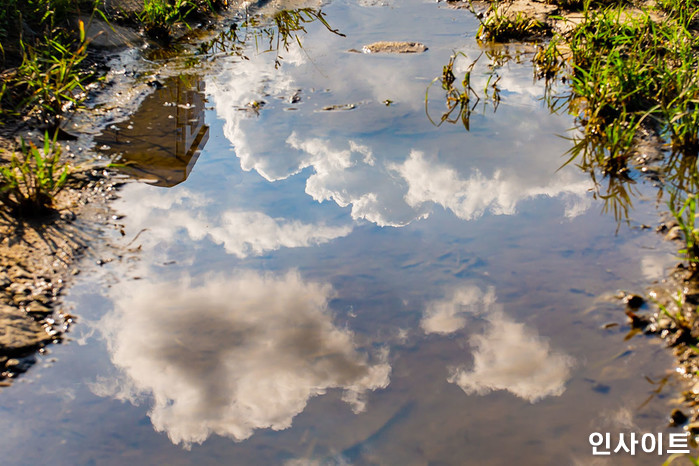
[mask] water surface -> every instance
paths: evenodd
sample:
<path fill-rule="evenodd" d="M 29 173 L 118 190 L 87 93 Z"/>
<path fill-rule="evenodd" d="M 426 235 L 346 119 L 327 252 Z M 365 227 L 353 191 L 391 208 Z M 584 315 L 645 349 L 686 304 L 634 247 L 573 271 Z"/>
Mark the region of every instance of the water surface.
<path fill-rule="evenodd" d="M 670 373 L 671 354 L 652 338 L 623 338 L 628 331 L 622 307 L 611 297 L 619 289 L 640 291 L 672 261 L 671 248 L 637 226 L 657 218 L 653 189 L 640 183 L 631 225 L 619 227 L 613 216 L 603 214 L 590 177 L 565 161 L 571 117 L 551 113 L 541 98 L 544 90 L 526 59 L 499 66 L 501 101 L 496 110 L 483 100 L 470 119 L 470 132 L 460 124 L 431 125 L 424 111 L 425 90 L 456 50 L 466 53 L 454 66 L 460 77 L 481 51 L 474 38 L 478 23 L 469 13 L 418 0 L 380 3 L 337 0 L 323 7 L 327 22 L 345 37 L 314 21 L 282 48 L 265 52 L 264 33 L 247 39 L 240 55 L 221 55 L 201 68 L 185 69 L 146 100 L 140 113 L 102 136 L 100 143 L 121 154 L 126 171 L 141 181 L 126 185 L 114 207 L 122 214 L 99 257 L 113 259 L 83 276 L 67 298 L 80 318 L 69 343 L 54 348 L 31 374 L 1 394 L 4 460 L 19 464 L 349 464 L 660 464 L 659 455 L 592 457 L 588 437 L 591 432 L 672 432 L 665 420 L 681 387 Z M 388 55 L 349 52 L 377 40 L 418 40 L 429 48 L 422 54 Z M 474 67 L 474 87 L 482 89 L 490 73 L 485 55 Z M 444 104 L 438 84 L 430 89 L 430 112 L 438 118 Z"/>

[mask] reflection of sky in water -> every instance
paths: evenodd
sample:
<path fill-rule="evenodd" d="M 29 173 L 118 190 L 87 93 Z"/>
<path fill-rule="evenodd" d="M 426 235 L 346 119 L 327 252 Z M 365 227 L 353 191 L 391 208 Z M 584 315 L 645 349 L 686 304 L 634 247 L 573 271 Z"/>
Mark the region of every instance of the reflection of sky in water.
<path fill-rule="evenodd" d="M 428 215 L 435 206 L 440 206 L 467 220 L 478 218 L 486 212 L 498 215 L 512 215 L 521 201 L 541 196 L 560 197 L 566 202 L 565 216 L 573 217 L 585 211 L 589 203 L 585 196 L 591 182 L 582 174 L 570 169 L 556 172 L 567 144 L 555 136 L 555 132 L 564 133 L 568 123 L 565 119 L 539 111 L 542 85 L 523 77 L 528 67 L 501 70 L 504 102 L 489 131 L 483 132 L 481 116 L 474 116 L 473 131 L 454 138 L 453 129 L 441 128 L 443 136 L 428 126 L 423 107 L 424 92 L 432 73 L 437 74 L 449 57 L 436 48 L 424 54 L 404 56 L 373 56 L 340 52 L 354 44 L 325 32 L 322 40 L 306 39 L 304 52 L 295 46 L 285 53 L 281 71 L 273 70 L 271 55 L 255 55 L 242 66 L 228 67 L 207 81 L 207 90 L 216 106 L 217 115 L 224 120 L 224 134 L 232 144 L 244 170 L 254 170 L 269 181 L 282 180 L 304 171 L 306 193 L 317 201 L 333 201 L 342 207 L 350 205 L 352 218 L 368 220 L 379 225 L 401 226 Z M 252 101 L 267 101 L 258 117 L 240 109 Z M 327 112 L 319 109 L 329 105 L 357 104 L 356 110 Z M 302 100 L 292 111 L 278 111 L 293 106 L 285 103 L 298 89 Z M 315 88 L 319 79 L 333 84 L 327 92 Z M 387 98 L 395 100 L 394 106 L 381 109 L 379 102 Z M 432 94 L 435 101 L 441 97 L 436 89 Z"/>
<path fill-rule="evenodd" d="M 147 228 L 148 234 L 144 236 L 147 246 L 152 247 L 159 243 L 172 244 L 180 237 L 179 233 L 185 232 L 190 241 L 197 241 L 206 237 L 215 243 L 223 245 L 226 252 L 242 258 L 251 255 L 258 255 L 281 248 L 307 247 L 350 234 L 351 226 L 328 226 L 324 224 L 309 224 L 296 220 L 289 220 L 282 218 L 274 218 L 257 211 L 228 210 L 211 213 L 207 207 L 213 202 L 202 194 L 183 189 L 174 192 L 158 191 L 153 192 L 144 185 L 132 186 L 128 195 L 128 199 L 140 199 L 140 202 L 131 204 L 129 208 L 130 225 L 139 230 Z"/>
<path fill-rule="evenodd" d="M 271 52 L 235 63 L 221 58 L 215 74 L 206 77 L 208 141 L 186 181 L 170 189 L 129 183 L 117 203 L 128 251 L 103 264 L 110 290 L 94 290 L 94 279 L 88 275 L 71 296 L 81 320 L 74 334 L 81 344 L 58 347 L 58 365 L 43 372 L 55 398 L 37 384 L 9 388 L 0 425 L 8 435 L 0 443 L 11 460 L 22 454 L 41 465 L 57 455 L 68 464 L 87 464 L 111 457 L 136 464 L 217 463 L 233 458 L 236 464 L 448 464 L 538 464 L 570 464 L 572 458 L 589 459 L 587 436 L 615 413 L 639 429 L 666 431 L 666 409 L 636 410 L 650 392 L 642 375 L 665 370 L 664 350 L 623 339 L 623 325 L 601 330 L 602 324 L 626 319 L 615 303 L 594 301 L 594 297 L 660 273 L 659 254 L 638 255 L 642 233 L 622 229 L 616 237 L 614 219 L 600 216 L 587 191 L 590 179 L 571 166 L 556 172 L 570 143 L 556 135 L 565 133 L 571 120 L 549 114 L 538 99 L 543 89 L 532 81 L 528 63 L 501 68 L 502 103 L 494 115 L 491 107 L 473 113 L 470 133 L 458 124 L 432 128 L 424 113 L 425 88 L 457 48 L 473 58 L 479 54 L 472 39 L 478 23 L 466 13 L 419 1 L 359 2 L 337 0 L 327 5 L 328 21 L 349 37 L 335 37 L 318 24 L 308 25 L 304 52 L 292 47 L 276 71 Z M 378 40 L 416 40 L 427 44 L 429 52 L 408 56 L 365 55 L 344 52 Z M 28 404 L 66 423 L 53 431 L 26 418 Z M 480 89 L 487 62 L 483 56 L 474 75 Z M 322 107 L 355 103 L 355 110 L 326 112 Z M 443 104 L 433 85 L 430 108 L 439 111 Z M 29 440 L 38 447 L 28 453 L 14 447 Z M 257 115 L 247 104 L 254 100 L 266 102 Z M 171 443 L 189 446 L 212 438 L 187 452 Z"/>
<path fill-rule="evenodd" d="M 135 401 L 145 393 L 154 398 L 150 416 L 156 430 L 167 432 L 173 443 L 200 443 L 213 433 L 240 440 L 250 437 L 257 428 L 286 429 L 314 396 L 338 387 L 356 411 L 363 409 L 366 392 L 387 387 L 390 368 L 386 359 L 371 362 L 353 343 L 353 333 L 334 324 L 327 305 L 334 295 L 330 287 L 308 282 L 275 257 L 294 247 L 311 265 L 319 247 L 353 236 L 366 220 L 380 227 L 406 226 L 433 216 L 436 207 L 462 221 L 475 221 L 487 214 L 514 216 L 521 202 L 542 197 L 561 198 L 563 206 L 557 215 L 571 219 L 587 211 L 589 179 L 569 168 L 556 173 L 564 143 L 551 132 L 565 129 L 565 121 L 540 110 L 541 87 L 521 78 L 527 67 L 501 70 L 504 102 L 485 128 L 485 115 L 475 115 L 471 134 L 459 126 L 429 127 L 421 100 L 430 78 L 424 70 L 438 71 L 451 53 L 431 43 L 428 54 L 401 57 L 371 56 L 339 52 L 355 45 L 321 29 L 304 37 L 306 49 L 284 51 L 281 69 L 273 68 L 274 54 L 250 55 L 250 60 L 222 67 L 217 76 L 207 78 L 206 89 L 222 123 L 222 134 L 232 145 L 244 175 L 219 175 L 218 183 L 231 183 L 231 189 L 211 190 L 215 183 L 198 182 L 195 175 L 189 185 L 166 191 L 132 185 L 120 203 L 127 212 L 130 231 L 146 230 L 139 241 L 152 256 L 164 260 L 176 249 L 204 250 L 206 242 L 220 245 L 233 259 L 216 258 L 226 271 L 192 273 L 197 267 L 172 280 L 142 281 L 114 290 L 116 313 L 103 321 L 114 364 L 123 371 L 120 381 L 105 379 L 95 386 L 96 392 Z M 505 390 L 531 402 L 563 393 L 573 359 L 553 349 L 536 331 L 506 315 L 495 301 L 494 288 L 487 291 L 461 283 L 449 295 L 426 302 L 421 326 L 424 332 L 446 336 L 465 328 L 468 319 L 480 318 L 488 325 L 471 336 L 474 368 L 465 370 L 457 357 L 445 369 L 444 377 L 468 394 Z M 408 339 L 405 321 L 392 319 L 393 337 L 363 336 L 387 345 Z M 334 266 L 356 271 L 351 249 L 336 249 Z M 269 262 L 279 275 L 241 269 L 236 259 L 256 268 L 256 257 Z M 321 111 L 327 105 L 356 103 L 353 111 Z M 140 276 L 155 276 L 156 270 L 141 263 Z M 393 265 L 386 249 L 386 259 L 374 255 L 387 269 Z M 252 101 L 266 102 L 259 112 L 249 109 Z M 386 97 L 396 101 L 390 108 L 377 104 Z M 190 253 L 183 264 L 197 264 L 196 253 Z M 396 244 L 397 251 L 413 248 L 410 244 Z M 315 202 L 331 201 L 319 211 Z M 438 277 L 424 276 L 427 286 Z M 362 318 L 356 324 L 366 332 Z M 293 94 L 302 101 L 291 104 Z"/>
<path fill-rule="evenodd" d="M 356 413 L 365 410 L 364 392 L 386 387 L 389 382 L 390 366 L 384 362 L 369 363 L 366 355 L 356 351 L 352 333 L 335 325 L 326 306 L 333 293 L 330 287 L 303 281 L 297 273 L 291 272 L 282 277 L 246 272 L 238 274 L 206 276 L 203 283 L 195 284 L 188 278 L 165 283 L 142 281 L 114 288 L 115 313 L 106 316 L 98 326 L 105 332 L 113 363 L 126 375 L 121 381 L 103 380 L 92 388 L 96 393 L 136 401 L 144 394 L 152 396 L 154 401 L 149 414 L 156 430 L 165 431 L 174 443 L 201 443 L 212 433 L 242 440 L 250 437 L 255 429 L 268 428 L 279 430 L 289 428 L 293 418 L 303 410 L 309 398 L 326 393 L 326 389 L 339 388 L 344 390 L 343 398 Z"/>

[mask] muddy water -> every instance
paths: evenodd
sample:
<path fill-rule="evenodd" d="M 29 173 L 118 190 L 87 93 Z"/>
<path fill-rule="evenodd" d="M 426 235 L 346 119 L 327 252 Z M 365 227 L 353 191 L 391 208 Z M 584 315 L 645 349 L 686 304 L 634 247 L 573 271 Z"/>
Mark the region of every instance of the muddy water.
<path fill-rule="evenodd" d="M 342 38 L 315 20 L 287 49 L 265 52 L 264 37 L 248 39 L 241 55 L 218 56 L 198 74 L 190 70 L 167 81 L 145 102 L 141 112 L 104 134 L 99 143 L 120 156 L 126 171 L 140 181 L 126 185 L 115 208 L 126 217 L 116 220 L 109 242 L 67 297 L 80 319 L 69 343 L 53 348 L 33 372 L 1 394 L 3 463 L 18 464 L 641 464 L 661 464 L 664 455 L 645 453 L 592 456 L 590 433 L 671 433 L 666 417 L 682 387 L 670 371 L 671 355 L 655 340 L 628 334 L 622 307 L 611 297 L 620 289 L 640 291 L 672 261 L 671 249 L 639 226 L 656 221 L 654 190 L 640 181 L 630 224 L 620 227 L 592 194 L 592 180 L 571 165 L 559 170 L 570 143 L 564 137 L 573 120 L 549 112 L 526 59 L 499 67 L 501 104 L 476 107 L 467 132 L 461 123 L 433 127 L 424 113 L 425 90 L 456 49 L 468 55 L 455 65 L 458 77 L 481 52 L 473 37 L 478 24 L 468 13 L 418 1 L 372 3 L 336 0 L 323 8 L 329 25 L 347 36 Z M 379 40 L 419 41 L 429 48 L 424 54 L 388 55 L 347 52 Z M 481 90 L 488 78 L 488 60 L 481 57 L 474 70 L 474 86 Z M 438 118 L 445 104 L 437 83 L 430 91 L 430 113 Z"/>

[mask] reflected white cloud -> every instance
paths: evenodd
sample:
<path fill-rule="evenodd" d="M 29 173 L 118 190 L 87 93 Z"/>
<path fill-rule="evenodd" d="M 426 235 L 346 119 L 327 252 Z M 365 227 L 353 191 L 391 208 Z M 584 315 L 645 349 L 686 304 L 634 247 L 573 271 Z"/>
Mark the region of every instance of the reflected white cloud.
<path fill-rule="evenodd" d="M 563 200 L 565 217 L 573 218 L 585 212 L 592 204 L 588 194 L 591 183 L 588 177 L 574 170 L 557 170 L 567 146 L 560 138 L 551 138 L 551 131 L 562 133 L 567 129 L 563 119 L 539 111 L 542 85 L 508 70 L 502 69 L 500 85 L 505 95 L 503 107 L 509 105 L 510 110 L 500 110 L 486 133 L 468 133 L 467 144 L 457 144 L 452 137 L 436 141 L 434 137 L 411 139 L 410 133 L 428 124 L 423 107 L 426 82 L 415 77 L 424 75 L 425 61 L 432 57 L 367 57 L 360 54 L 345 54 L 328 62 L 326 56 L 335 57 L 338 38 L 326 32 L 322 41 L 304 36 L 306 54 L 293 47 L 286 53 L 283 66 L 275 71 L 269 56 L 255 54 L 242 66 L 230 66 L 206 84 L 219 116 L 225 120 L 224 134 L 232 144 L 244 170 L 254 170 L 269 181 L 278 181 L 308 170 L 305 192 L 318 202 L 331 201 L 342 207 L 351 206 L 352 219 L 364 219 L 381 226 L 403 226 L 428 215 L 436 205 L 449 210 L 462 219 L 473 220 L 485 214 L 513 215 L 521 202 L 541 197 L 554 197 Z M 296 112 L 285 112 L 270 108 L 295 92 L 300 92 L 301 101 Z M 239 109 L 250 101 L 260 99 L 273 102 L 254 117 Z M 331 103 L 344 104 L 362 101 L 355 110 L 342 112 L 318 112 L 319 107 Z M 379 102 L 388 96 L 399 103 L 392 109 L 390 118 L 365 102 Z M 319 74 L 334 87 L 326 93 L 310 89 L 316 82 L 308 78 Z M 383 129 L 381 141 L 365 135 L 369 128 L 372 133 Z M 401 60 L 402 73 L 395 73 L 396 60 Z"/>
<path fill-rule="evenodd" d="M 464 328 L 466 324 L 466 317 L 469 315 L 479 315 L 487 311 L 495 302 L 495 290 L 491 286 L 485 294 L 477 286 L 465 286 L 456 290 L 451 299 L 428 303 L 421 322 L 421 326 L 426 333 L 430 333 L 449 334 Z"/>
<path fill-rule="evenodd" d="M 404 184 L 398 177 L 393 176 L 390 170 L 384 167 L 375 167 L 376 162 L 372 152 L 368 147 L 349 141 L 347 149 L 338 149 L 332 146 L 329 141 L 318 138 L 301 139 L 294 131 L 286 141 L 288 145 L 308 155 L 302 168 L 310 166 L 314 167 L 314 173 L 308 177 L 305 190 L 316 201 L 332 200 L 342 207 L 352 205 L 351 215 L 353 219 L 365 219 L 381 226 L 403 226 L 418 218 L 425 216 L 426 212 L 408 205 L 403 198 Z"/>
<path fill-rule="evenodd" d="M 474 348 L 472 369 L 461 367 L 452 370 L 448 382 L 456 384 L 468 394 L 486 394 L 495 390 L 505 390 L 532 403 L 549 396 L 558 396 L 563 393 L 574 361 L 571 357 L 551 349 L 549 343 L 543 339 L 533 330 L 509 318 L 495 302 L 495 291 L 491 287 L 486 293 L 474 286 L 466 286 L 455 291 L 450 299 L 428 303 L 421 325 L 425 333 L 452 333 L 466 327 L 468 316 L 479 316 L 489 323 L 484 334 L 471 337 L 471 343 Z"/>
<path fill-rule="evenodd" d="M 490 317 L 490 326 L 484 335 L 479 335 L 472 338 L 472 343 L 475 348 L 473 369 L 469 370 L 462 368 L 455 369 L 449 378 L 449 382 L 455 383 L 467 393 L 486 394 L 495 390 L 506 390 L 532 403 L 549 396 L 560 396 L 565 390 L 565 383 L 569 377 L 573 361 L 570 357 L 562 353 L 554 352 L 546 341 L 522 324 L 511 321 L 502 313 Z"/>
<path fill-rule="evenodd" d="M 164 191 L 143 185 L 132 185 L 123 193 L 128 206 L 129 223 L 135 231 L 148 230 L 143 239 L 150 244 L 160 242 L 173 243 L 177 234 L 183 231 L 194 241 L 207 237 L 217 244 L 222 244 L 227 252 L 242 258 L 252 255 L 259 255 L 282 248 L 306 247 L 324 243 L 350 234 L 352 226 L 330 226 L 323 224 L 311 224 L 298 221 L 271 217 L 261 212 L 230 210 L 208 214 L 205 207 L 210 203 L 203 195 L 181 188 L 176 191 Z M 139 199 L 139 202 L 130 202 L 131 199 Z"/>
<path fill-rule="evenodd" d="M 434 203 L 452 211 L 460 218 L 468 220 L 480 217 L 487 210 L 496 215 L 511 215 L 515 213 L 517 204 L 521 201 L 539 196 L 555 197 L 569 195 L 574 199 L 583 199 L 589 185 L 589 180 L 572 181 L 568 176 L 553 177 L 545 184 L 530 184 L 524 176 L 503 170 L 495 170 L 491 178 L 487 178 L 477 169 L 472 169 L 469 178 L 462 178 L 456 170 L 436 160 L 428 160 L 422 152 L 412 151 L 409 157 L 403 164 L 394 166 L 395 170 L 406 180 L 409 188 L 404 198 L 408 204 L 417 209 L 428 203 Z M 585 210 L 578 201 L 566 209 L 566 216 L 577 215 Z"/>
<path fill-rule="evenodd" d="M 251 437 L 255 429 L 268 428 L 279 430 L 290 427 L 293 417 L 303 411 L 310 397 L 322 395 L 329 389 L 344 390 L 343 398 L 356 413 L 365 409 L 366 391 L 384 388 L 389 384 L 390 367 L 386 362 L 387 352 L 376 355 L 376 362 L 357 350 L 351 331 L 335 326 L 327 305 L 334 292 L 329 286 L 305 282 L 293 271 L 281 277 L 246 272 L 235 275 L 211 275 L 204 283 L 194 284 L 188 279 L 167 283 L 134 282 L 114 287 L 115 312 L 105 317 L 98 325 L 104 331 L 113 363 L 123 373 L 123 381 L 100 381 L 92 387 L 96 394 L 113 396 L 135 402 L 147 395 L 154 399 L 149 415 L 156 430 L 166 432 L 173 443 L 188 445 L 204 442 L 212 433 L 241 440 Z"/>

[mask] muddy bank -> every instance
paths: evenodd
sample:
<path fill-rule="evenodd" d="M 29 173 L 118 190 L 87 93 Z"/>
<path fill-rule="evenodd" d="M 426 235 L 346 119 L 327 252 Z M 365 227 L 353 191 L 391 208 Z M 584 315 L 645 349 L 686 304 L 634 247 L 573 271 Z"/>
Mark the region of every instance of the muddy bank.
<path fill-rule="evenodd" d="M 97 170 L 91 170 L 75 175 L 72 186 L 63 192 L 57 200 L 55 212 L 51 213 L 49 218 L 35 219 L 16 219 L 6 213 L 0 216 L 0 234 L 3 238 L 0 244 L 0 363 L 4 365 L 0 379 L 13 378 L 25 371 L 34 361 L 34 354 L 37 350 L 43 352 L 46 345 L 60 342 L 64 334 L 77 319 L 61 306 L 61 295 L 73 277 L 80 272 L 78 261 L 100 235 L 100 229 L 106 226 L 110 213 L 107 202 L 114 197 L 113 191 L 120 182 Z"/>

